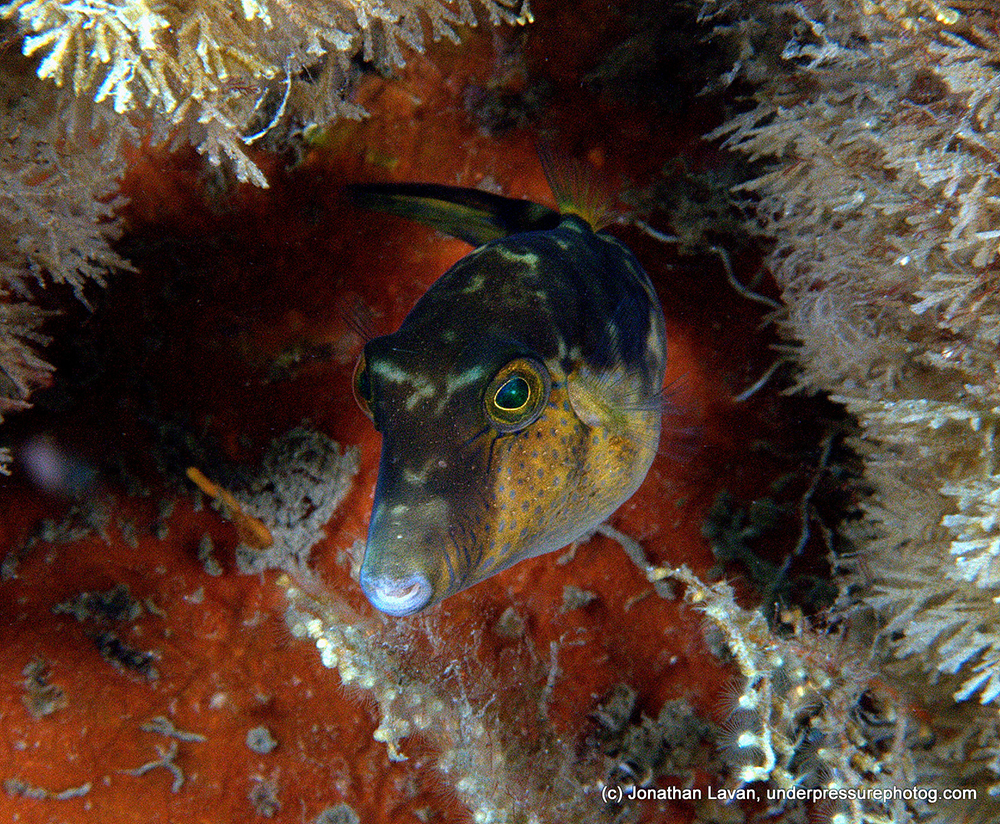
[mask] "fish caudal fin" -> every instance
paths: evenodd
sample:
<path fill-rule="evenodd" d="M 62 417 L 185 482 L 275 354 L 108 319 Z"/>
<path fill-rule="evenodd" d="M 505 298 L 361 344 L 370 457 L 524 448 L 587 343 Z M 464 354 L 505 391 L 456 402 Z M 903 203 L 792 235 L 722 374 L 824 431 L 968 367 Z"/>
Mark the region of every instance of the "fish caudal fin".
<path fill-rule="evenodd" d="M 375 183 L 348 185 L 345 190 L 357 206 L 410 219 L 477 246 L 516 233 L 554 228 L 559 223 L 560 215 L 554 210 L 531 201 L 510 198 L 474 189 L 426 183 Z"/>

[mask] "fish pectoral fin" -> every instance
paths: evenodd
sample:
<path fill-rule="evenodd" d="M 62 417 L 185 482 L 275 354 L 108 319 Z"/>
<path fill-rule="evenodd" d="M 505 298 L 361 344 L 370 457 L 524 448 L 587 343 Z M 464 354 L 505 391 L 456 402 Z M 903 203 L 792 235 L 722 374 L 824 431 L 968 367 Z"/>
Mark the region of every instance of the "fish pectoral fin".
<path fill-rule="evenodd" d="M 589 426 L 603 428 L 610 435 L 640 442 L 644 440 L 645 433 L 635 430 L 644 426 L 649 412 L 653 408 L 650 404 L 639 399 L 628 375 L 621 369 L 598 374 L 586 367 L 582 367 L 567 377 L 567 393 L 571 407 L 579 419 Z"/>
<path fill-rule="evenodd" d="M 476 246 L 520 232 L 554 228 L 561 219 L 557 211 L 530 201 L 510 198 L 474 189 L 426 183 L 373 183 L 347 185 L 346 190 L 353 203 L 361 207 L 410 219 Z"/>
<path fill-rule="evenodd" d="M 604 398 L 601 397 L 601 393 L 595 390 L 594 382 L 581 379 L 578 373 L 570 376 L 567 382 L 567 393 L 571 407 L 581 421 L 591 427 L 605 427 L 611 416 L 611 412 Z"/>

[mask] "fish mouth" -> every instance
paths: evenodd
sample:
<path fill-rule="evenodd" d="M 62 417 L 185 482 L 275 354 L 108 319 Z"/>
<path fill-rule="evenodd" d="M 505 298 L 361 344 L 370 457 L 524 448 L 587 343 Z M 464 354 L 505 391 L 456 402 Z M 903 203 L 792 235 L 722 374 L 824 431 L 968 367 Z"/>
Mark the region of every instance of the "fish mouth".
<path fill-rule="evenodd" d="M 409 615 L 420 611 L 430 603 L 433 593 L 429 579 L 421 573 L 414 572 L 402 577 L 366 574 L 362 571 L 360 583 L 367 598 L 376 609 L 391 616 L 398 617 Z"/>

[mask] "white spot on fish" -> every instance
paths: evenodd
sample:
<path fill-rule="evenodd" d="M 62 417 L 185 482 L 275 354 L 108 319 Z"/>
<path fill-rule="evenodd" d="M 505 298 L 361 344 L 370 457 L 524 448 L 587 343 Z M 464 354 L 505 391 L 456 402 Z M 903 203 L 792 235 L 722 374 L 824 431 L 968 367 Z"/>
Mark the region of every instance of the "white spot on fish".
<path fill-rule="evenodd" d="M 417 387 L 408 397 L 405 404 L 407 410 L 411 410 L 422 400 L 432 398 L 437 394 L 438 388 L 434 383 L 425 378 L 421 378 L 419 384 L 416 378 L 410 382 Z"/>
<path fill-rule="evenodd" d="M 481 365 L 477 365 L 463 372 L 456 375 L 449 375 L 445 383 L 445 393 L 449 396 L 456 391 L 485 377 L 485 370 Z"/>
<path fill-rule="evenodd" d="M 664 344 L 665 342 L 659 332 L 655 317 L 651 317 L 651 321 L 646 340 L 646 348 L 647 352 L 654 353 L 658 361 L 662 362 L 665 358 L 666 353 Z"/>
<path fill-rule="evenodd" d="M 503 260 L 509 263 L 521 263 L 530 268 L 536 268 L 541 260 L 535 252 L 528 251 L 520 252 L 513 249 L 501 246 L 493 247 Z"/>
<path fill-rule="evenodd" d="M 484 273 L 478 272 L 469 280 L 469 282 L 461 291 L 462 294 L 474 294 L 480 291 L 484 285 L 485 281 Z"/>
<path fill-rule="evenodd" d="M 479 381 L 485 377 L 485 369 L 481 366 L 475 366 L 467 370 L 458 374 L 449 374 L 445 382 L 444 390 L 435 411 L 435 415 L 440 415 L 453 394 L 458 390 L 464 387 Z"/>
<path fill-rule="evenodd" d="M 426 467 L 423 471 L 417 472 L 410 469 L 403 469 L 402 478 L 404 482 L 410 485 L 418 486 L 424 484 L 427 478 L 427 472 Z"/>
<path fill-rule="evenodd" d="M 397 383 L 412 382 L 413 378 L 411 373 L 387 361 L 381 360 L 370 362 L 368 369 L 388 383 Z"/>

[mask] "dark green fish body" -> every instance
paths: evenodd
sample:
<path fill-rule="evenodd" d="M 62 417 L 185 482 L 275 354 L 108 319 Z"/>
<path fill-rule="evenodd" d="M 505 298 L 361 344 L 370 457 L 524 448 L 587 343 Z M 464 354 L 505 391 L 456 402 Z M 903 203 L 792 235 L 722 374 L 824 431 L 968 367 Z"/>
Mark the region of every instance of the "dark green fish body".
<path fill-rule="evenodd" d="M 662 311 L 647 275 L 627 247 L 574 215 L 563 215 L 535 204 L 448 187 L 411 185 L 400 187 L 357 187 L 355 196 L 364 204 L 416 218 L 474 242 L 493 237 L 454 265 L 424 294 L 396 332 L 367 342 L 355 373 L 355 393 L 384 439 L 360 583 L 373 606 L 394 616 L 414 613 L 523 559 L 560 548 L 595 527 L 635 492 L 647 473 L 658 446 L 665 361 L 665 332 Z M 471 230 L 453 227 L 455 203 L 474 212 Z"/>

